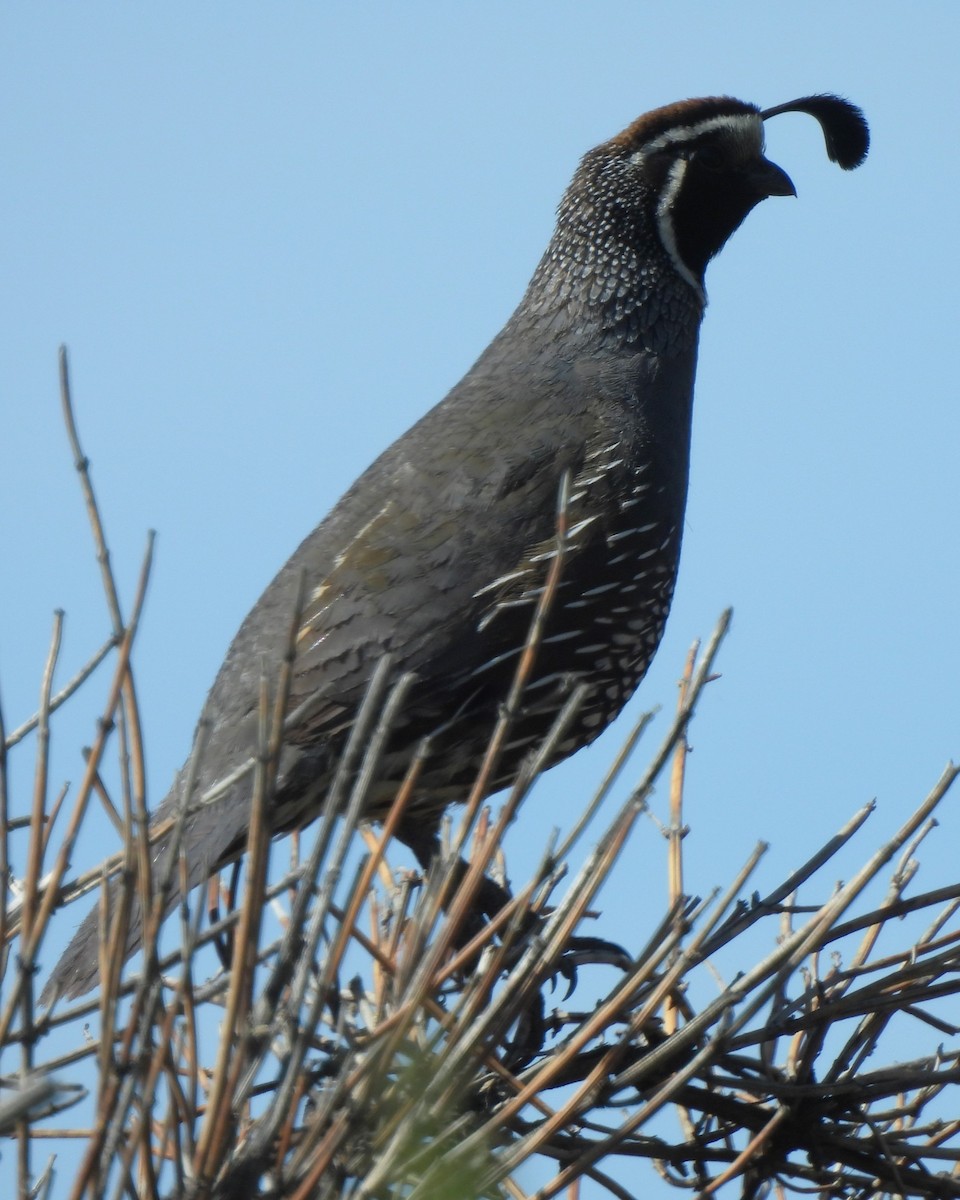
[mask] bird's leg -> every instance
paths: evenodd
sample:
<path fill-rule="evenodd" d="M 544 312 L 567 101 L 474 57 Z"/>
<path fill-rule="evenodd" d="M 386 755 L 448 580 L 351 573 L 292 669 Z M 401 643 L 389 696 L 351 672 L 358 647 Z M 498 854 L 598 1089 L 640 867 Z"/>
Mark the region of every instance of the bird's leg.
<path fill-rule="evenodd" d="M 601 963 L 616 966 L 625 971 L 632 965 L 631 955 L 618 944 L 597 937 L 580 935 L 568 938 L 565 949 L 556 969 L 567 981 L 571 990 L 575 986 L 578 966 Z M 477 890 L 472 915 L 456 938 L 458 944 L 465 944 L 513 898 L 509 890 L 484 874 Z M 423 870 L 427 871 L 441 852 L 437 828 L 420 822 L 401 824 L 396 836 L 412 850 Z M 469 866 L 462 857 L 458 859 L 454 867 L 454 889 L 459 886 Z M 528 913 L 521 928 L 524 933 L 529 933 L 538 927 L 542 917 Z"/>
<path fill-rule="evenodd" d="M 434 860 L 440 857 L 441 851 L 437 826 L 414 820 L 402 823 L 397 831 L 397 838 L 411 849 L 422 869 L 427 872 Z M 512 899 L 510 890 L 484 875 L 478 886 L 473 907 L 478 918 L 490 920 Z M 453 868 L 453 890 L 459 887 L 468 870 L 468 863 L 460 856 Z M 477 923 L 467 922 L 474 927 L 465 930 L 464 943 L 477 933 Z"/>

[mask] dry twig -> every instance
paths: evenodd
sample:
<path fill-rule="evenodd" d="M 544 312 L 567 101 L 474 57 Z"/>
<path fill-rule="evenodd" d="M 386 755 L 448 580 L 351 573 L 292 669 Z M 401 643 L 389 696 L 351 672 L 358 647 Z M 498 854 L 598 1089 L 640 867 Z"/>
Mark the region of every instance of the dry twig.
<path fill-rule="evenodd" d="M 506 845 L 505 830 L 549 753 L 549 739 L 492 820 L 482 805 L 564 567 L 565 502 L 559 502 L 556 548 L 523 659 L 452 847 L 425 877 L 394 865 L 392 838 L 429 747 L 415 756 L 382 831 L 363 831 L 360 814 L 411 680 L 391 681 L 384 661 L 371 684 L 320 820 L 298 837 L 294 866 L 278 880 L 269 878 L 263 827 L 284 729 L 293 644 L 276 680 L 264 678 L 258 753 L 234 773 L 253 772 L 255 794 L 244 896 L 206 931 L 181 900 L 181 949 L 159 952 L 163 880 L 150 880 L 140 729 L 130 663 L 150 562 L 149 545 L 131 615 L 121 614 L 102 523 L 74 422 L 64 355 L 60 364 L 65 415 L 108 599 L 108 635 L 69 685 L 53 688 L 60 639 L 56 628 L 35 716 L 0 742 L 0 872 L 23 862 L 21 894 L 0 904 L 2 964 L 0 1133 L 16 1136 L 20 1193 L 48 1186 L 53 1175 L 33 1162 L 38 1141 L 79 1142 L 81 1155 L 59 1152 L 74 1197 L 411 1197 L 522 1197 L 517 1171 L 539 1161 L 539 1198 L 577 1194 L 582 1179 L 614 1197 L 629 1197 L 644 1169 L 693 1194 L 791 1192 L 829 1197 L 960 1197 L 960 1042 L 945 999 L 960 991 L 960 884 L 951 880 L 917 895 L 914 859 L 957 772 L 950 766 L 917 810 L 844 887 L 835 890 L 827 873 L 838 851 L 862 832 L 873 807 L 861 808 L 821 849 L 766 896 L 739 900 L 764 847 L 757 847 L 727 890 L 698 903 L 684 896 L 682 805 L 687 732 L 727 628 L 728 613 L 702 653 L 690 653 L 678 708 L 648 766 L 571 878 L 566 865 L 650 725 L 644 715 L 565 840 L 548 842 L 538 868 L 482 931 L 469 924 L 475 891 Z M 656 781 L 672 765 L 668 894 L 663 916 L 624 954 L 581 933 L 599 889 L 614 871 Z M 121 882 L 103 911 L 103 982 L 98 999 L 47 1014 L 36 1010 L 32 980 L 46 928 L 64 906 L 113 872 Z M 109 654 L 114 663 L 82 783 L 68 813 L 49 780 L 48 745 L 60 714 Z M 122 845 L 107 867 L 67 883 L 68 862 L 95 793 L 117 814 Z M 739 977 L 710 1002 L 711 957 L 735 954 L 766 928 L 771 949 L 758 963 L 743 955 Z M 33 796 L 9 796 L 7 759 L 36 730 Z M 145 970 L 120 970 L 126 921 L 142 912 Z M 204 947 L 230 933 L 232 968 L 204 979 L 213 958 Z M 865 889 L 895 862 L 884 899 L 867 904 Z M 907 1023 L 927 1047 L 899 1062 Z M 557 739 L 579 700 L 576 694 L 549 737 Z M 190 803 L 210 803 L 228 782 L 197 798 L 188 780 Z M 567 976 L 569 996 L 549 990 L 557 973 Z M 456 854 L 469 849 L 468 870 L 451 872 Z M 97 1027 L 86 1041 L 80 1025 L 95 1011 Z M 85 1113 L 76 1128 L 64 1124 L 71 1110 Z M 185 869 L 173 852 L 167 871 Z"/>

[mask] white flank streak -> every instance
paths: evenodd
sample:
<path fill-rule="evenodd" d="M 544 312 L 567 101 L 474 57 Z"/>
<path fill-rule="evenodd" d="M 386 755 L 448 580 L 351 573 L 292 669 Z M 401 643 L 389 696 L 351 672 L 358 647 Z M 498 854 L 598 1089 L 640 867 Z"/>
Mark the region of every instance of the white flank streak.
<path fill-rule="evenodd" d="M 595 514 L 581 520 L 568 529 L 567 534 L 567 541 L 571 541 L 581 532 L 597 520 L 597 515 Z"/>
<path fill-rule="evenodd" d="M 479 589 L 473 594 L 473 598 L 477 598 L 491 591 L 502 587 L 509 583 L 522 578 L 529 573 L 527 568 L 515 570 L 501 576 Z"/>

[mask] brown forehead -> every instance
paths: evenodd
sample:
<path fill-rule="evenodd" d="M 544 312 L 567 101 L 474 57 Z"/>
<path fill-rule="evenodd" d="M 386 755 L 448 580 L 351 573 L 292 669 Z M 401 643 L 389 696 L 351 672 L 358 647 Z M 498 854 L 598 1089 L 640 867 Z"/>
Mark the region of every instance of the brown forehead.
<path fill-rule="evenodd" d="M 759 115 L 760 110 L 755 106 L 731 97 L 719 96 L 685 100 L 662 107 L 642 115 L 610 141 L 610 145 L 625 148 L 639 146 L 678 126 L 692 125 L 710 118 L 728 115 Z"/>

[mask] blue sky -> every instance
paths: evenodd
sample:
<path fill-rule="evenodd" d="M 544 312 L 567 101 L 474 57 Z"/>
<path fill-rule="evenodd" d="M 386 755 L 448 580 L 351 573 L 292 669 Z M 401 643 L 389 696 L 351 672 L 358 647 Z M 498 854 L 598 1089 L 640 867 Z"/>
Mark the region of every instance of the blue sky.
<path fill-rule="evenodd" d="M 5 5 L 0 12 L 0 418 L 0 489 L 4 547 L 0 601 L 0 696 L 9 728 L 34 710 L 54 607 L 67 609 L 62 681 L 107 633 L 95 561 L 58 411 L 56 346 L 69 344 L 76 406 L 125 602 L 130 603 L 147 528 L 158 530 L 156 564 L 136 660 L 154 804 L 186 752 L 206 689 L 240 620 L 285 558 L 368 461 L 452 386 L 512 310 L 551 232 L 554 208 L 582 153 L 649 108 L 694 94 L 727 93 L 767 106 L 816 91 L 840 91 L 865 108 L 874 135 L 870 160 L 850 175 L 827 162 L 816 122 L 795 114 L 768 124 L 768 154 L 794 178 L 798 200 L 771 199 L 755 211 L 708 272 L 685 545 L 674 609 L 660 653 L 629 712 L 672 703 L 685 650 L 732 603 L 735 623 L 694 729 L 688 780 L 687 884 L 699 893 L 728 881 L 759 837 L 773 844 L 757 885 L 774 884 L 870 797 L 880 808 L 860 842 L 864 856 L 900 823 L 960 748 L 956 306 L 960 7 L 946 0 L 917 7 L 884 4 L 502 3 L 444 5 Z M 521 816 L 514 862 L 555 823 L 563 828 L 620 743 L 616 731 L 542 783 Z M 626 940 L 640 910 L 663 908 L 665 854 L 652 826 L 642 827 L 621 880 L 603 895 Z M 947 802 L 920 883 L 951 881 L 960 795 Z M 55 746 L 56 778 L 80 778 L 79 746 L 93 734 L 82 722 Z M 13 765 L 24 805 L 31 771 L 24 757 Z"/>

